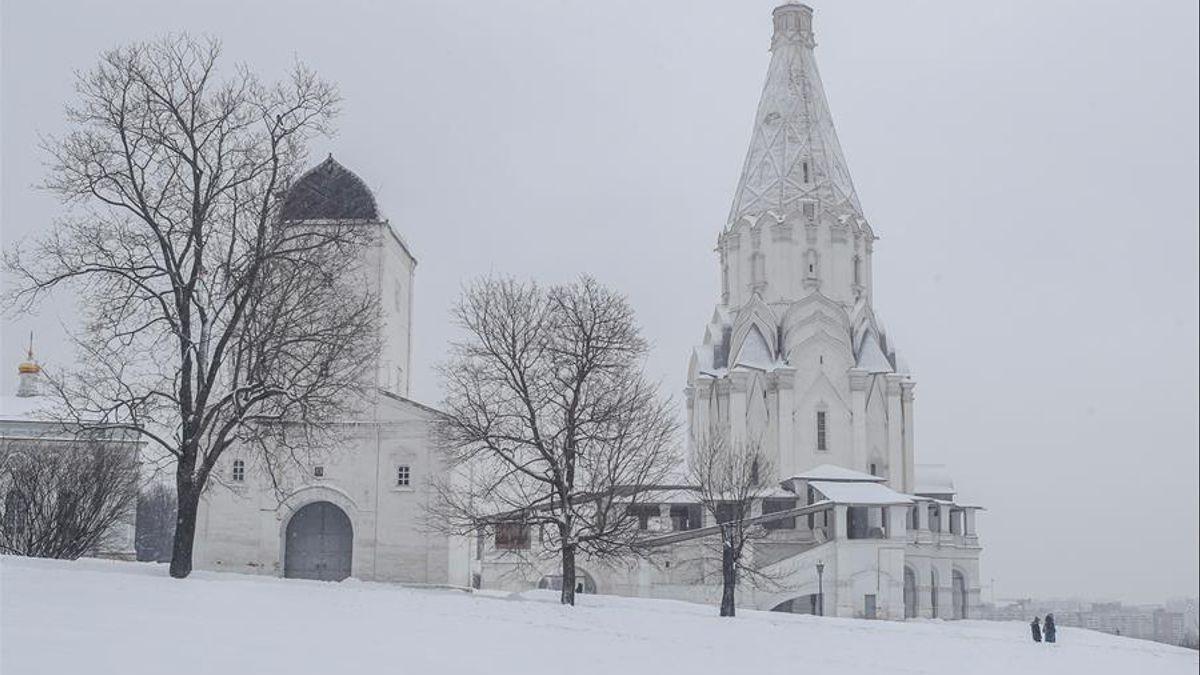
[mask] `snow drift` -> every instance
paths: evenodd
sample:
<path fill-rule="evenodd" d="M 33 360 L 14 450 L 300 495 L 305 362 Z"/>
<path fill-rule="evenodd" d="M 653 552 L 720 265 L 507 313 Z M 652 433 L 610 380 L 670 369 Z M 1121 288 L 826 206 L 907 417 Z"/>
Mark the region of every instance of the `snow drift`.
<path fill-rule="evenodd" d="M 839 675 L 858 673 L 1048 673 L 1063 674 L 1196 673 L 1200 661 L 1194 651 L 1061 626 L 1058 645 L 1032 644 L 1024 623 L 913 621 L 902 623 L 827 618 L 749 611 L 732 620 L 716 617 L 716 608 L 677 602 L 583 595 L 574 609 L 556 605 L 557 594 L 537 591 L 515 595 L 414 588 L 350 581 L 338 584 L 201 572 L 182 582 L 168 578 L 165 566 L 92 560 L 69 562 L 0 557 L 0 672 L 5 675 L 80 674 L 390 673 L 651 674 L 806 672 Z"/>

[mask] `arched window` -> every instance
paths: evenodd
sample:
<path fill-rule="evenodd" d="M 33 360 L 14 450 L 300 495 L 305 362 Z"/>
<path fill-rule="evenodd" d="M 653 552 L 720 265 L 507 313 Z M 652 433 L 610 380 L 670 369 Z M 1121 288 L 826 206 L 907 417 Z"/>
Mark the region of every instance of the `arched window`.
<path fill-rule="evenodd" d="M 827 425 L 827 412 L 824 410 L 818 410 L 816 414 L 816 449 L 819 451 L 828 451 Z"/>
<path fill-rule="evenodd" d="M 802 162 L 802 166 L 803 182 L 807 184 L 810 182 L 810 176 L 809 163 L 806 161 Z"/>
<path fill-rule="evenodd" d="M 818 257 L 816 251 L 812 249 L 808 249 L 806 253 L 806 273 L 808 278 L 817 278 L 817 271 Z"/>
<path fill-rule="evenodd" d="M 751 266 L 752 284 L 753 290 L 761 292 L 766 287 L 765 262 L 765 256 L 760 252 L 756 252 L 751 257 Z"/>
<path fill-rule="evenodd" d="M 232 466 L 232 472 L 231 477 L 234 482 L 243 482 L 245 479 L 245 461 L 240 459 L 234 459 Z"/>
<path fill-rule="evenodd" d="M 862 285 L 862 279 L 861 258 L 856 255 L 853 259 L 853 283 L 856 285 Z"/>

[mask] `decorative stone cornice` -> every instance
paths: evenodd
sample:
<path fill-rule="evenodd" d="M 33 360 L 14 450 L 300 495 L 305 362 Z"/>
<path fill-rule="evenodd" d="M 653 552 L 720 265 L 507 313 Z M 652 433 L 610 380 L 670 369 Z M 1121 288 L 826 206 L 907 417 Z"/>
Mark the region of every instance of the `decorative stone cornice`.
<path fill-rule="evenodd" d="M 748 389 L 751 378 L 751 373 L 744 371 L 734 371 L 729 374 L 729 378 L 732 393 L 745 393 Z"/>
<path fill-rule="evenodd" d="M 814 48 L 816 44 L 812 29 L 812 9 L 806 5 L 789 3 L 776 8 L 773 13 L 774 31 L 771 47 L 772 52 L 783 44 L 795 44 L 808 49 Z"/>
<path fill-rule="evenodd" d="M 726 396 L 730 393 L 731 383 L 729 377 L 725 377 L 715 381 L 715 388 L 717 396 Z"/>
<path fill-rule="evenodd" d="M 790 390 L 794 388 L 795 382 L 795 369 L 790 367 L 777 368 L 772 374 L 778 390 Z"/>
<path fill-rule="evenodd" d="M 901 385 L 906 376 L 894 373 L 887 373 L 884 375 L 886 383 L 886 391 L 889 396 L 898 396 L 901 392 Z"/>
<path fill-rule="evenodd" d="M 870 375 L 869 371 L 864 368 L 851 368 L 847 371 L 849 376 L 850 388 L 853 391 L 861 391 L 866 390 Z"/>

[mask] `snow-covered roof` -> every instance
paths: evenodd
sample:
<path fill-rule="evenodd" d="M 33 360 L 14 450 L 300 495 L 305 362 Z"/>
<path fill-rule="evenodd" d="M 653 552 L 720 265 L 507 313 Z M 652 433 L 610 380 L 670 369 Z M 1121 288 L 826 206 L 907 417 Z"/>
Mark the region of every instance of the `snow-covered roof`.
<path fill-rule="evenodd" d="M 764 338 L 757 327 L 752 327 L 736 358 L 736 364 L 762 370 L 767 370 L 775 366 L 775 360 Z"/>
<path fill-rule="evenodd" d="M 808 485 L 818 491 L 831 501 L 837 503 L 859 505 L 878 505 L 909 504 L 914 501 L 912 497 L 895 491 L 880 483 L 817 481 L 809 481 Z"/>
<path fill-rule="evenodd" d="M 41 421 L 38 412 L 49 407 L 49 403 L 44 397 L 36 396 L 25 397 L 11 396 L 0 396 L 0 420 Z"/>
<path fill-rule="evenodd" d="M 828 464 L 823 464 L 793 476 L 787 480 L 825 481 L 836 482 L 860 482 L 881 483 L 886 480 L 881 477 L 861 472 L 840 466 Z"/>
<path fill-rule="evenodd" d="M 951 495 L 955 494 L 954 482 L 946 465 L 940 464 L 922 464 L 918 463 L 914 467 L 915 488 L 913 492 L 919 495 Z"/>
<path fill-rule="evenodd" d="M 864 369 L 873 374 L 894 372 L 892 366 L 883 352 L 876 334 L 872 331 L 868 330 L 864 336 L 863 343 L 858 356 L 856 367 Z"/>

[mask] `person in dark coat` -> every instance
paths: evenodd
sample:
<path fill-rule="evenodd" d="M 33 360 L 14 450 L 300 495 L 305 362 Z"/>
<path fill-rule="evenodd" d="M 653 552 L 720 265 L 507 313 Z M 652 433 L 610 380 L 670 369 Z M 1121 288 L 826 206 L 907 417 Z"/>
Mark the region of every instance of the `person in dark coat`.
<path fill-rule="evenodd" d="M 1040 643 L 1042 640 L 1042 633 L 1039 618 L 1035 616 L 1030 625 L 1031 628 L 1032 638 L 1035 643 Z"/>
<path fill-rule="evenodd" d="M 1047 614 L 1044 623 L 1044 627 L 1045 641 L 1048 643 L 1056 643 L 1056 628 L 1052 614 Z"/>

